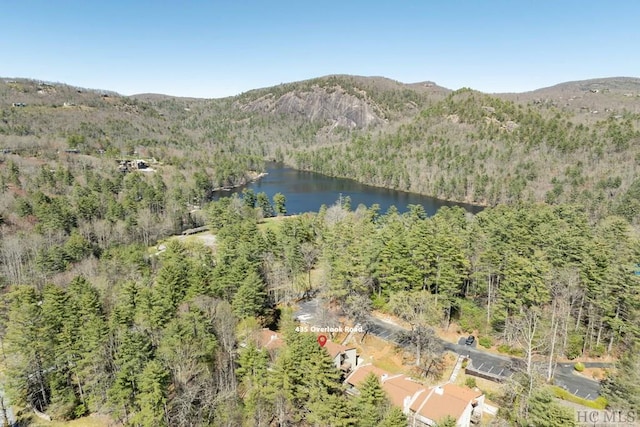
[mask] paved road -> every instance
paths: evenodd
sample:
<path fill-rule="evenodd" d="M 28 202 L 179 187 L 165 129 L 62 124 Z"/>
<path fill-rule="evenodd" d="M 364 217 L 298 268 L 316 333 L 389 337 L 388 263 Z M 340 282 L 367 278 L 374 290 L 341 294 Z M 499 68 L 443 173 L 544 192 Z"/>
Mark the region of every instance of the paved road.
<path fill-rule="evenodd" d="M 472 368 L 482 374 L 501 380 L 506 379 L 524 364 L 523 359 L 494 354 L 477 348 L 477 341 L 471 346 L 465 344 L 465 337 L 461 337 L 458 343 L 452 343 L 444 340 L 440 340 L 445 349 L 470 358 Z M 593 400 L 599 397 L 600 383 L 579 375 L 575 372 L 573 363 L 560 363 L 556 365 L 554 383 L 559 386 L 580 397 Z M 369 333 L 390 342 L 402 347 L 407 347 L 409 343 L 406 337 L 407 330 L 399 325 L 371 316 L 368 320 L 369 328 Z M 318 299 L 312 299 L 300 303 L 299 308 L 295 315 L 298 320 L 313 325 L 313 320 L 319 317 L 320 308 Z M 595 363 L 585 363 L 585 367 L 608 367 L 612 364 L 593 362 Z"/>
<path fill-rule="evenodd" d="M 554 374 L 554 383 L 559 386 L 565 389 L 573 394 L 586 399 L 594 400 L 599 396 L 600 386 L 599 382 L 580 375 L 574 370 L 574 363 L 557 363 Z M 583 364 L 588 368 L 607 368 L 613 366 L 611 363 L 587 362 Z"/>
<path fill-rule="evenodd" d="M 444 349 L 470 358 L 474 369 L 486 374 L 498 376 L 503 379 L 509 377 L 513 372 L 516 366 L 520 361 L 517 359 L 485 352 L 476 348 L 477 341 L 472 345 L 465 345 L 465 337 L 461 337 L 458 343 L 453 343 L 440 339 L 439 340 Z M 407 330 L 397 325 L 377 318 L 372 317 L 369 319 L 370 325 L 370 333 L 378 337 L 396 344 L 405 348 L 409 344 L 405 337 Z"/>
<path fill-rule="evenodd" d="M 465 338 L 461 337 L 459 343 L 453 343 L 440 339 L 440 342 L 444 349 L 471 358 L 474 369 L 486 374 L 498 376 L 502 379 L 509 377 L 513 373 L 516 364 L 520 362 L 518 359 L 493 354 L 480 350 L 476 348 L 477 341 L 471 346 L 464 344 Z M 369 333 L 382 339 L 402 347 L 410 346 L 407 336 L 408 330 L 398 325 L 388 321 L 374 317 L 369 317 L 368 322 Z M 320 317 L 319 311 L 321 308 L 317 299 L 312 299 L 300 303 L 299 308 L 295 315 L 298 320 L 309 324 L 313 324 L 315 319 Z"/>

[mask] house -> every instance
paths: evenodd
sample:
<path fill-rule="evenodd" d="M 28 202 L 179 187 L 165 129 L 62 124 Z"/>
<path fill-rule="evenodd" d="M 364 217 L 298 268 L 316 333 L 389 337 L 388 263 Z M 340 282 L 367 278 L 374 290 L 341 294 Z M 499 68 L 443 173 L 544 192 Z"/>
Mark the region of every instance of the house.
<path fill-rule="evenodd" d="M 285 344 L 280 333 L 264 328 L 259 332 L 257 339 L 258 341 L 258 347 L 263 348 L 267 350 L 276 350 L 280 348 Z"/>
<path fill-rule="evenodd" d="M 139 159 L 129 160 L 124 159 L 124 160 L 119 159 L 115 161 L 119 163 L 119 170 L 122 172 L 129 172 L 138 170 L 141 171 L 148 171 L 153 172 L 154 170 L 149 168 L 149 164 L 147 161 Z"/>
<path fill-rule="evenodd" d="M 240 347 L 246 347 L 250 341 L 254 343 L 257 348 L 265 350 L 268 354 L 271 361 L 274 361 L 279 351 L 285 345 L 282 334 L 271 330 L 267 328 L 263 328 L 250 336 L 249 340 L 244 342 L 240 343 Z"/>
<path fill-rule="evenodd" d="M 367 376 L 371 373 L 375 374 L 382 382 L 389 374 L 385 371 L 370 364 L 363 364 L 356 369 L 346 378 L 345 382 L 350 388 L 346 391 L 351 394 L 358 394 L 357 387 L 364 381 Z"/>
<path fill-rule="evenodd" d="M 402 374 L 391 374 L 372 365 L 360 365 L 345 381 L 350 388 L 346 391 L 351 394 L 358 394 L 357 388 L 371 372 L 380 379 L 381 386 L 387 394 L 392 404 L 402 409 L 408 417 L 410 426 L 415 427 L 435 426 L 439 421 L 448 416 L 455 418 L 459 427 L 468 427 L 479 422 L 484 409 L 484 395 L 479 390 L 462 387 L 449 383 L 433 387 L 427 387 Z"/>
<path fill-rule="evenodd" d="M 370 364 L 359 366 L 345 381 L 350 388 L 346 392 L 356 395 L 358 394 L 357 389 L 367 376 L 372 373 L 378 377 L 382 387 L 386 392 L 389 399 L 393 405 L 403 409 L 403 412 L 408 413 L 413 402 L 422 394 L 426 392 L 425 387 L 419 383 L 402 374 L 391 374 Z"/>
<path fill-rule="evenodd" d="M 411 407 L 411 411 L 413 415 L 413 426 L 434 426 L 439 421 L 447 416 L 451 416 L 457 420 L 457 426 L 466 427 L 480 422 L 484 408 L 484 395 L 479 390 L 462 387 L 449 383 L 430 388 L 426 394 L 416 400 Z"/>
<path fill-rule="evenodd" d="M 358 365 L 359 361 L 358 356 L 354 347 L 348 347 L 327 340 L 324 348 L 332 359 L 336 368 L 346 374 L 350 373 Z M 285 345 L 282 334 L 271 330 L 267 328 L 262 328 L 256 335 L 254 339 L 257 347 L 267 350 L 274 359 L 277 351 Z"/>
<path fill-rule="evenodd" d="M 353 369 L 355 369 L 358 364 L 358 356 L 354 347 L 348 347 L 329 341 L 328 340 L 324 346 L 329 355 L 333 360 L 337 370 L 340 370 L 344 372 L 349 372 Z"/>

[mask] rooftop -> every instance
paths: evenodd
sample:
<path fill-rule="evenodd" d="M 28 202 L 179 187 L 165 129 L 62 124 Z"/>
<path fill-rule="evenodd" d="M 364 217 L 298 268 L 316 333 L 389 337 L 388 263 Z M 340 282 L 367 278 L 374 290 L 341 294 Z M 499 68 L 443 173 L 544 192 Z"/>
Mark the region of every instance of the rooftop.
<path fill-rule="evenodd" d="M 358 387 L 365 379 L 370 373 L 374 374 L 380 379 L 385 375 L 390 375 L 385 371 L 370 364 L 361 365 L 347 377 L 346 382 L 354 387 Z"/>
<path fill-rule="evenodd" d="M 444 385 L 430 388 L 428 392 L 416 400 L 411 407 L 412 411 L 426 418 L 437 421 L 447 416 L 451 416 L 459 419 L 462 415 L 469 404 L 473 402 L 483 394 L 478 391 L 458 386 L 454 384 L 448 383 Z"/>
<path fill-rule="evenodd" d="M 387 394 L 392 404 L 401 408 L 405 411 L 409 409 L 414 413 L 434 421 L 438 421 L 447 416 L 451 416 L 460 419 L 469 404 L 473 404 L 483 395 L 479 390 L 462 387 L 449 383 L 442 385 L 428 388 L 414 380 L 402 374 L 394 375 L 370 364 L 360 366 L 346 379 L 347 383 L 355 387 L 359 386 L 371 372 L 378 377 L 382 387 Z"/>
<path fill-rule="evenodd" d="M 329 341 L 327 341 L 324 346 L 324 347 L 332 358 L 334 358 L 339 354 L 344 352 L 348 350 L 354 349 L 354 347 L 348 347 Z"/>
<path fill-rule="evenodd" d="M 260 332 L 258 338 L 258 345 L 260 348 L 271 349 L 277 349 L 283 346 L 284 342 L 280 333 L 264 328 Z"/>

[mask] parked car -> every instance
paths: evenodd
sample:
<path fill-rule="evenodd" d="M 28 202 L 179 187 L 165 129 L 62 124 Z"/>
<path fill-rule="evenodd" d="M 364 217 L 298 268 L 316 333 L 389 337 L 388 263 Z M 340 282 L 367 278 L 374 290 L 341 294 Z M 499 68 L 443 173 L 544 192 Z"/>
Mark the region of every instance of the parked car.
<path fill-rule="evenodd" d="M 475 341 L 475 337 L 472 335 L 471 335 L 466 338 L 465 343 L 467 345 L 472 345 Z"/>

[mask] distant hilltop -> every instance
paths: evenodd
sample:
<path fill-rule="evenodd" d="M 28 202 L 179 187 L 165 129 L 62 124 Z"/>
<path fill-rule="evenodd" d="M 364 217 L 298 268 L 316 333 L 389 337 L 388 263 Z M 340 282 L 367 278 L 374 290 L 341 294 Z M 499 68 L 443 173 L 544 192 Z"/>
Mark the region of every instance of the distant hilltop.
<path fill-rule="evenodd" d="M 640 152 L 640 78 L 616 77 L 574 81 L 522 93 L 487 94 L 468 88 L 452 90 L 431 81 L 407 84 L 383 77 L 333 75 L 251 90 L 235 96 L 216 99 L 187 98 L 156 94 L 124 96 L 108 90 L 85 89 L 70 85 L 18 78 L 0 79 L 0 108 L 4 114 L 0 126 L 0 151 L 27 157 L 74 150 L 75 154 L 121 159 L 140 153 L 151 153 L 163 164 L 180 164 L 177 152 L 185 148 L 228 156 L 248 155 L 252 159 L 242 173 L 216 176 L 216 186 L 231 187 L 247 180 L 246 173 L 262 160 L 278 160 L 298 169 L 353 179 L 371 185 L 418 193 L 453 201 L 488 205 L 525 199 L 550 202 L 584 202 L 580 198 L 589 198 L 588 207 L 602 214 L 601 206 L 620 203 L 619 213 L 632 218 L 633 210 L 622 208 L 628 190 L 633 192 Z M 135 169 L 135 165 L 124 164 L 121 169 Z M 206 167 L 197 157 L 194 162 Z"/>

